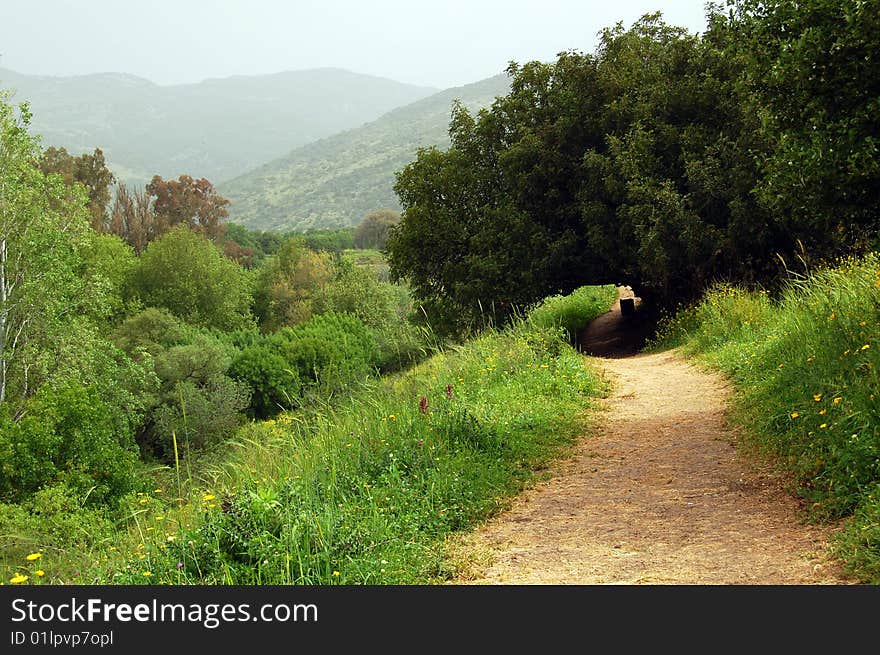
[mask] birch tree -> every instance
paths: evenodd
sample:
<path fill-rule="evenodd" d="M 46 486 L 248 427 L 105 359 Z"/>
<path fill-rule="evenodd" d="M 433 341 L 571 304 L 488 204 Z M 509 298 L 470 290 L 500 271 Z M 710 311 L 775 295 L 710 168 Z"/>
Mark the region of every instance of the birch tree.
<path fill-rule="evenodd" d="M 40 149 L 38 140 L 28 133 L 30 113 L 26 103 L 14 108 L 8 101 L 9 94 L 0 92 L 0 405 L 31 395 L 51 365 L 41 355 L 41 344 L 49 344 L 65 331 L 67 319 L 78 312 L 79 292 L 83 284 L 76 273 L 79 262 L 77 244 L 88 236 L 87 201 L 81 188 L 71 191 L 57 175 L 44 175 L 39 168 Z"/>

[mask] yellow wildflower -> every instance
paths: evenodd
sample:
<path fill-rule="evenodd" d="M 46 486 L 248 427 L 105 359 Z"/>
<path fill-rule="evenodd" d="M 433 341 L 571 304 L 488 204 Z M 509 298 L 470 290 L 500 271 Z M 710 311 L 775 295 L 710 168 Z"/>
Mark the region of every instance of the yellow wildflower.
<path fill-rule="evenodd" d="M 11 584 L 20 584 L 28 580 L 28 576 L 27 575 L 17 574 L 17 575 L 11 578 L 10 581 Z"/>
<path fill-rule="evenodd" d="M 835 312 L 832 312 L 830 315 L 828 320 L 831 321 L 835 320 L 836 316 Z"/>
<path fill-rule="evenodd" d="M 796 411 L 791 413 L 791 418 L 795 419 L 799 417 L 799 413 Z"/>
<path fill-rule="evenodd" d="M 832 402 L 835 405 L 839 404 L 841 402 L 841 398 L 839 397 L 835 397 Z"/>
<path fill-rule="evenodd" d="M 42 553 L 36 552 L 38 553 L 32 553 L 26 556 L 27 561 L 35 561 L 41 558 L 42 557 Z"/>
<path fill-rule="evenodd" d="M 208 493 L 203 496 L 203 501 L 208 502 L 216 499 L 215 495 Z"/>
<path fill-rule="evenodd" d="M 45 573 L 42 569 L 35 571 L 35 575 L 38 577 L 42 577 L 46 574 Z"/>
<path fill-rule="evenodd" d="M 152 576 L 152 572 L 150 571 L 145 571 L 142 573 L 143 577 L 144 577 L 148 578 Z"/>
<path fill-rule="evenodd" d="M 863 351 L 866 350 L 870 348 L 870 344 L 866 344 L 861 347 L 862 352 Z"/>
<path fill-rule="evenodd" d="M 820 416 L 821 415 L 825 415 L 827 411 L 825 408 L 824 408 L 819 411 Z"/>
<path fill-rule="evenodd" d="M 819 393 L 813 395 L 814 401 L 818 402 L 821 401 L 822 395 L 823 394 Z"/>
<path fill-rule="evenodd" d="M 827 428 L 827 423 L 823 423 L 819 426 L 821 430 Z"/>

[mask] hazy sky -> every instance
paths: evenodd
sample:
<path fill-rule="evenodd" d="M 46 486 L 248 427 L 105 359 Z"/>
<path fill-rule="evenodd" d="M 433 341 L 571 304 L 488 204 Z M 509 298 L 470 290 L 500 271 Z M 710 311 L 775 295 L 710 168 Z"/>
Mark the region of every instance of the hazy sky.
<path fill-rule="evenodd" d="M 593 52 L 598 31 L 621 20 L 627 25 L 646 12 L 662 11 L 666 21 L 700 33 L 705 27 L 704 0 L 489 0 L 453 0 L 422 2 L 415 0 L 108 0 L 0 0 L 0 66 L 24 73 L 58 75 L 110 72 L 132 73 L 165 85 L 240 74 L 260 74 L 320 67 L 338 67 L 406 82 L 444 88 L 476 81 L 503 71 L 508 61 L 552 60 L 559 51 L 571 49 Z"/>

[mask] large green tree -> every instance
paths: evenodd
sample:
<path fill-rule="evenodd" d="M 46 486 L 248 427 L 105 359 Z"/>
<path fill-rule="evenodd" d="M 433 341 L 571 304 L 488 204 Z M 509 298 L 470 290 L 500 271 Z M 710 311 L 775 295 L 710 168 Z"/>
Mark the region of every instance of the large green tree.
<path fill-rule="evenodd" d="M 83 280 L 76 274 L 82 262 L 79 248 L 89 237 L 85 192 L 80 188 L 67 186 L 59 175 L 45 175 L 36 164 L 40 158 L 39 143 L 28 131 L 30 114 L 25 104 L 16 111 L 0 94 L 0 405 L 14 397 L 21 399 L 31 396 L 40 380 L 38 360 L 46 356 L 40 346 L 57 343 L 72 324 L 69 320 L 78 315 L 82 300 Z"/>
<path fill-rule="evenodd" d="M 247 271 L 236 263 L 226 258 L 215 245 L 204 236 L 181 224 L 148 245 L 132 275 L 132 287 L 144 305 L 163 308 L 190 324 L 224 330 L 241 329 L 254 324 L 250 309 L 252 301 L 251 279 Z"/>
<path fill-rule="evenodd" d="M 744 84 L 759 102 L 762 134 L 774 146 L 770 154 L 760 160 L 761 176 L 757 191 L 762 203 L 787 223 L 787 229 L 803 241 L 809 254 L 824 256 L 876 247 L 880 216 L 880 58 L 880 7 L 876 1 L 852 0 L 743 0 L 714 8 L 715 31 L 728 33 L 728 51 L 734 55 L 744 74 Z"/>
<path fill-rule="evenodd" d="M 716 22 L 702 38 L 664 23 L 658 14 L 644 16 L 627 30 L 621 24 L 603 31 L 596 53 L 565 52 L 553 63 L 510 64 L 511 92 L 475 116 L 456 106 L 450 124 L 451 147 L 445 151 L 427 149 L 399 173 L 395 189 L 404 209 L 401 224 L 392 229 L 387 248 L 393 276 L 407 279 L 435 322 L 452 330 L 477 324 L 487 312 L 501 319 L 551 293 L 565 293 L 583 284 L 630 283 L 644 296 L 669 304 L 691 298 L 715 280 L 765 281 L 778 273 L 776 253 L 790 253 L 797 243 L 785 224 L 754 199 L 760 160 L 772 147 L 762 131 L 754 94 L 741 80 L 742 62 L 732 32 Z"/>

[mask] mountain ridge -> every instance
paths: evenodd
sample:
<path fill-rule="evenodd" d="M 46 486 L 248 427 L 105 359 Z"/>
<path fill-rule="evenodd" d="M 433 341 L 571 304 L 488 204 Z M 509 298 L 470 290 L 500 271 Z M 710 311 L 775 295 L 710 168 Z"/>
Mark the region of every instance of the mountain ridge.
<path fill-rule="evenodd" d="M 218 186 L 218 190 L 230 200 L 230 220 L 254 229 L 282 231 L 345 227 L 357 224 L 366 213 L 375 209 L 399 207 L 393 191 L 394 172 L 413 160 L 419 147 L 448 147 L 448 126 L 453 101 L 458 100 L 472 112 L 484 107 L 509 90 L 509 80 L 505 72 L 471 84 L 450 88 L 389 111 L 372 122 L 303 145 L 278 158 Z"/>
<path fill-rule="evenodd" d="M 216 184 L 234 177 L 316 139 L 370 122 L 390 110 L 436 93 L 438 89 L 402 83 L 387 78 L 357 73 L 346 69 L 329 67 L 286 71 L 254 76 L 240 75 L 209 79 L 196 83 L 160 85 L 139 76 L 116 72 L 69 76 L 27 75 L 0 67 L 0 88 L 13 88 L 15 102 L 29 101 L 33 114 L 32 130 L 42 136 L 43 146 L 65 147 L 74 155 L 101 147 L 110 167 L 120 180 L 134 184 L 146 184 L 155 173 L 167 178 L 184 174 L 207 178 Z"/>

